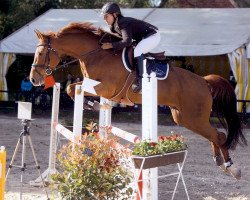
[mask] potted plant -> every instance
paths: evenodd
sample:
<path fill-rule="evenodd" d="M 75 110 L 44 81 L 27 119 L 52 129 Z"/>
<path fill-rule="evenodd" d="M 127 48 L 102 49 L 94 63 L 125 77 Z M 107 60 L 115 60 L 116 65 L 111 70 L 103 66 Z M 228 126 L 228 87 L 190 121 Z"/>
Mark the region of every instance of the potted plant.
<path fill-rule="evenodd" d="M 133 192 L 132 188 L 128 186 L 131 183 L 133 174 L 127 168 L 129 164 L 126 161 L 129 155 L 127 155 L 127 150 L 122 148 L 115 148 L 116 144 L 118 141 L 116 137 L 109 135 L 105 138 L 100 138 L 97 133 L 91 133 L 84 136 L 80 144 L 73 144 L 71 143 L 63 147 L 58 155 L 59 165 L 59 171 L 60 173 L 53 175 L 52 179 L 55 181 L 55 188 L 60 194 L 63 199 L 82 199 L 89 200 L 96 199 L 100 200 L 113 199 L 117 199 L 123 195 L 123 199 L 130 199 Z"/>
<path fill-rule="evenodd" d="M 158 138 L 158 142 L 150 141 L 152 140 L 143 140 L 135 145 L 133 152 L 132 160 L 133 160 L 135 168 L 140 170 L 140 168 L 145 169 L 163 166 L 171 164 L 178 163 L 182 162 L 184 160 L 187 147 L 182 136 L 175 134 L 173 134 L 169 136 L 159 136 Z"/>

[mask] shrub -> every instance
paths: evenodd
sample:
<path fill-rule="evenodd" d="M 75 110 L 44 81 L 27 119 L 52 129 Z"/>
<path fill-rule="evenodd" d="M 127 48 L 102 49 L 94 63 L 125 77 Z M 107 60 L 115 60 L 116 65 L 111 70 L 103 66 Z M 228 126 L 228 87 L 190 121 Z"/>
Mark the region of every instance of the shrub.
<path fill-rule="evenodd" d="M 78 144 L 70 144 L 63 146 L 58 155 L 60 173 L 53 175 L 52 178 L 55 182 L 56 189 L 61 195 L 62 199 L 75 200 L 81 199 L 88 200 L 96 199 L 100 200 L 113 199 L 117 199 L 122 196 L 126 199 L 131 199 L 132 189 L 129 185 L 131 183 L 132 177 L 131 171 L 127 169 L 129 164 L 127 160 L 128 157 L 126 148 L 115 148 L 118 141 L 114 136 L 109 135 L 104 139 L 99 137 L 97 133 L 92 133 L 83 137 L 82 141 Z"/>

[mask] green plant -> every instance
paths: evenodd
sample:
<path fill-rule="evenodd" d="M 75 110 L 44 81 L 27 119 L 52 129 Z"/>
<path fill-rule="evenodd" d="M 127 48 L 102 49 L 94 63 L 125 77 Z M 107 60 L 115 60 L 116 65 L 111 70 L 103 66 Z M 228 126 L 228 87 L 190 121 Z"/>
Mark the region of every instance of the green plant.
<path fill-rule="evenodd" d="M 83 199 L 88 200 L 96 199 L 100 200 L 113 199 L 117 199 L 123 196 L 123 199 L 130 199 L 133 191 L 129 186 L 133 177 L 129 169 L 128 171 L 127 150 L 124 148 L 115 148 L 118 141 L 115 137 L 108 135 L 107 138 L 100 138 L 97 133 L 91 133 L 91 134 L 84 136 L 80 144 L 73 144 L 71 143 L 63 147 L 58 155 L 59 165 L 61 173 L 53 175 L 52 178 L 55 182 L 56 189 L 61 195 L 62 199 L 73 200 Z"/>
<path fill-rule="evenodd" d="M 158 138 L 158 142 L 154 142 L 150 140 L 143 140 L 135 145 L 135 147 L 133 151 L 133 155 L 148 156 L 153 155 L 162 154 L 184 150 L 188 147 L 187 146 L 184 142 L 184 138 L 182 136 L 175 134 L 174 136 L 174 134 L 170 136 L 159 136 Z"/>

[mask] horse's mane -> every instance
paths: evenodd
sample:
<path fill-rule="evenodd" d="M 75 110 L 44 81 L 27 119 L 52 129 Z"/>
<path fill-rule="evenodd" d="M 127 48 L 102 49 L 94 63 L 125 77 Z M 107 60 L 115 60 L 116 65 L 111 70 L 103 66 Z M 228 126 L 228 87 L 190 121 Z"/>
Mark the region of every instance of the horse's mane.
<path fill-rule="evenodd" d="M 61 29 L 57 32 L 51 32 L 43 33 L 44 36 L 46 36 L 55 38 L 59 38 L 67 34 L 76 33 L 87 33 L 99 38 L 100 38 L 105 34 L 106 34 L 115 40 L 117 40 L 119 37 L 116 35 L 106 31 L 101 28 L 93 26 L 93 24 L 89 22 L 80 23 L 74 22 L 75 23 L 71 23 Z"/>
<path fill-rule="evenodd" d="M 86 23 L 71 23 L 63 28 L 57 32 L 57 37 L 61 37 L 63 35 L 70 33 L 79 33 L 86 32 L 93 33 L 97 31 L 99 29 L 94 26 L 93 25 L 93 24 L 89 22 L 84 22 Z"/>

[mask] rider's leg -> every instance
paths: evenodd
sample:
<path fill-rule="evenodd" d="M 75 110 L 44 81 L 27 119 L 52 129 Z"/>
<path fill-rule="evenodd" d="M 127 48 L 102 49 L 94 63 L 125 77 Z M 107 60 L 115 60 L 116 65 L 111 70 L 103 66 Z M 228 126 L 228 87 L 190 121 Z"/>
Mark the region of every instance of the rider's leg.
<path fill-rule="evenodd" d="M 142 88 L 142 83 L 143 69 L 143 65 L 144 55 L 142 54 L 141 56 L 135 57 L 136 73 L 137 80 L 137 84 L 133 89 L 134 92 L 140 92 Z"/>
<path fill-rule="evenodd" d="M 134 55 L 136 67 L 137 80 L 137 84 L 134 88 L 134 92 L 139 92 L 141 89 L 141 80 L 143 72 L 143 58 L 144 60 L 143 54 L 146 54 L 158 45 L 160 41 L 160 34 L 158 31 L 156 34 L 149 36 L 149 37 L 142 40 L 138 43 L 134 50 Z"/>

